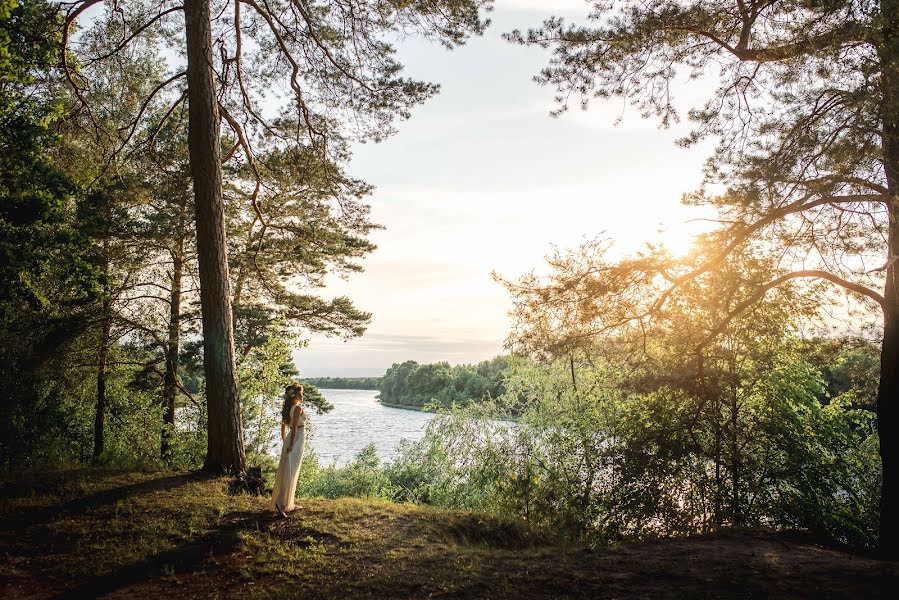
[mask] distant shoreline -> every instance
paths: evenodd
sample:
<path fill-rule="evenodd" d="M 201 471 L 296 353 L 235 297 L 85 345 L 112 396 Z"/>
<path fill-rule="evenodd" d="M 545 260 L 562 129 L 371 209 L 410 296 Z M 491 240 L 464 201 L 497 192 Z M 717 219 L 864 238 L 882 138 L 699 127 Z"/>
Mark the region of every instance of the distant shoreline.
<path fill-rule="evenodd" d="M 418 411 L 419 412 L 425 412 L 434 413 L 436 411 L 417 406 L 386 402 L 382 401 L 378 396 L 374 397 L 376 401 L 384 406 L 394 408 Z M 341 390 L 364 391 L 371 391 L 380 392 L 380 390 L 376 389 L 346 388 L 334 388 L 336 387 L 327 388 L 323 387 L 318 390 L 328 391 L 329 390 Z"/>
<path fill-rule="evenodd" d="M 397 408 L 399 409 L 410 410 L 421 412 L 435 413 L 436 411 L 427 409 L 423 407 L 408 405 L 397 404 L 397 403 L 384 402 L 376 398 L 377 402 L 386 407 Z"/>
<path fill-rule="evenodd" d="M 437 414 L 438 411 L 429 409 L 422 406 L 407 405 L 382 401 L 377 395 L 374 400 L 383 406 L 391 408 L 420 412 L 424 412 L 432 414 Z M 497 417 L 496 420 L 503 421 L 517 422 L 518 417 L 513 415 L 506 415 L 501 417 Z M 356 391 L 374 391 L 378 392 L 381 390 L 371 389 L 360 390 L 355 388 L 318 388 L 321 390 L 341 390 L 348 389 Z"/>
<path fill-rule="evenodd" d="M 379 398 L 375 400 L 384 406 L 399 409 L 410 410 L 420 412 L 426 412 L 432 414 L 437 414 L 437 411 L 428 409 L 423 407 L 382 402 Z M 491 419 L 495 421 L 512 422 L 518 422 L 519 417 L 514 415 L 507 415 L 491 417 Z"/>
<path fill-rule="evenodd" d="M 427 412 L 434 413 L 435 411 L 426 409 L 422 407 L 387 402 L 383 402 L 378 396 L 374 397 L 377 402 L 384 406 L 401 409 L 412 410 L 420 412 Z M 381 391 L 377 389 L 346 388 L 338 388 L 334 387 L 328 388 L 323 387 L 318 389 L 323 391 L 334 390 L 370 391 L 379 392 Z"/>

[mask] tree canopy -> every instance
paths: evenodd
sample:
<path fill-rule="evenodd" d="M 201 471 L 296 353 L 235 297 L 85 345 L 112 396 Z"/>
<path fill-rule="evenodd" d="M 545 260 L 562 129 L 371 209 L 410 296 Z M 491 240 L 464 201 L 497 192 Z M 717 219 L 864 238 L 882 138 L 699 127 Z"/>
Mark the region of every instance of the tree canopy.
<path fill-rule="evenodd" d="M 696 281 L 747 252 L 763 254 L 774 260 L 768 277 L 747 276 L 741 280 L 740 301 L 706 328 L 697 350 L 711 343 L 739 316 L 773 290 L 806 282 L 807 298 L 825 307 L 830 299 L 816 281 L 845 290 L 883 323 L 878 417 L 884 476 L 880 538 L 886 553 L 899 552 L 899 517 L 893 507 L 899 494 L 899 452 L 894 431 L 899 425 L 899 378 L 894 367 L 899 361 L 899 304 L 895 284 L 895 253 L 899 236 L 899 72 L 899 11 L 895 2 L 842 1 L 820 4 L 786 1 L 703 0 L 685 3 L 656 0 L 644 3 L 596 2 L 590 14 L 591 25 L 570 25 L 558 18 L 547 19 L 541 28 L 507 35 L 514 42 L 552 48 L 552 58 L 537 80 L 557 89 L 557 111 L 565 111 L 572 96 L 586 108 L 591 98 L 621 97 L 666 127 L 681 117 L 674 100 L 678 78 L 717 82 L 706 102 L 687 111 L 694 128 L 681 142 L 686 146 L 711 136 L 719 144 L 706 164 L 704 187 L 684 197 L 686 202 L 714 207 L 720 227 L 703 237 L 692 255 L 679 261 L 656 249 L 634 260 L 583 269 L 581 283 L 602 298 L 602 309 L 593 313 L 583 333 L 593 336 L 619 328 L 642 328 Z"/>
<path fill-rule="evenodd" d="M 453 366 L 445 362 L 426 364 L 420 364 L 412 360 L 392 365 L 380 380 L 378 387 L 380 393 L 379 397 L 382 403 L 421 408 L 433 403 L 446 407 L 456 405 L 463 406 L 492 398 L 497 398 L 505 392 L 504 379 L 513 359 L 509 357 L 502 355 L 475 365 L 459 365 Z"/>
<path fill-rule="evenodd" d="M 344 297 L 327 302 L 313 295 L 288 291 L 285 282 L 298 272 L 310 276 L 313 283 L 327 271 L 347 272 L 359 268 L 352 262 L 373 248 L 363 237 L 373 227 L 359 198 L 367 192 L 364 184 L 354 182 L 333 167 L 348 160 L 343 138 L 379 141 L 392 132 L 392 123 L 437 91 L 437 86 L 403 77 L 390 38 L 399 32 L 416 33 L 453 48 L 484 29 L 481 11 L 489 0 L 440 0 L 436 2 L 370 2 L 363 0 L 315 3 L 296 0 L 271 2 L 189 0 L 184 3 L 129 3 L 77 0 L 63 4 L 61 67 L 74 98 L 68 117 L 88 120 L 97 137 L 117 140 L 109 161 L 134 146 L 147 146 L 152 153 L 159 132 L 187 106 L 187 146 L 193 186 L 205 388 L 209 408 L 207 470 L 242 471 L 245 467 L 231 281 L 227 235 L 228 223 L 222 163 L 239 175 L 233 189 L 252 213 L 241 228 L 235 299 L 248 305 L 243 317 L 274 307 L 314 330 L 359 335 L 369 317 Z M 127 123 L 114 132 L 90 100 L 99 83 L 88 67 L 118 62 L 138 47 L 150 47 L 187 60 L 171 60 L 153 77 Z M 89 8 L 102 3 L 106 9 L 83 36 L 74 29 Z M 297 211 L 300 189 L 306 202 L 301 215 Z M 265 244 L 269 261 L 259 259 Z"/>

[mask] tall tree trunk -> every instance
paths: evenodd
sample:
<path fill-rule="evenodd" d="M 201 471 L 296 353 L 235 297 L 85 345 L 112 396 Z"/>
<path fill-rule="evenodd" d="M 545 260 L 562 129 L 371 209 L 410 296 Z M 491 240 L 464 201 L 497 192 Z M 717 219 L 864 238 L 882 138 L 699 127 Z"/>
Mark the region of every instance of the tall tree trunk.
<path fill-rule="evenodd" d="M 110 314 L 111 306 L 109 298 L 103 300 L 102 307 L 102 320 L 101 335 L 98 350 L 98 365 L 96 385 L 96 401 L 94 431 L 93 461 L 97 462 L 105 450 L 105 439 L 104 434 L 107 399 L 106 389 L 107 385 L 107 367 L 108 349 L 111 326 L 111 318 Z"/>
<path fill-rule="evenodd" d="M 884 22 L 882 31 L 883 39 L 880 51 L 883 99 L 882 114 L 884 163 L 889 195 L 889 217 L 888 250 L 885 289 L 884 330 L 881 357 L 880 379 L 877 402 L 878 426 L 883 473 L 881 498 L 880 545 L 884 555 L 899 559 L 899 298 L 897 286 L 897 252 L 899 248 L 899 0 L 882 0 L 881 7 Z"/>
<path fill-rule="evenodd" d="M 187 71 L 189 110 L 189 151 L 194 191 L 204 348 L 204 367 L 208 413 L 207 453 L 204 469 L 216 472 L 245 470 L 245 458 L 235 362 L 222 187 L 221 157 L 218 108 L 215 90 L 209 0 L 186 0 L 184 6 L 186 25 Z"/>
<path fill-rule="evenodd" d="M 730 424 L 731 432 L 730 436 L 732 503 L 732 523 L 736 526 L 743 526 L 743 519 L 740 494 L 740 485 L 741 463 L 739 439 L 738 402 L 737 391 L 734 385 L 731 390 L 731 405 Z"/>
<path fill-rule="evenodd" d="M 175 426 L 175 400 L 178 390 L 177 384 L 180 347 L 180 311 L 182 288 L 183 266 L 183 242 L 173 257 L 173 267 L 170 300 L 170 315 L 166 354 L 166 366 L 163 395 L 164 406 L 163 425 L 161 440 L 161 456 L 163 460 L 168 460 L 171 456 L 171 441 Z"/>
<path fill-rule="evenodd" d="M 722 464 L 722 433 L 721 420 L 720 395 L 716 392 L 713 398 L 714 424 L 714 440 L 713 447 L 715 479 L 715 486 L 713 500 L 713 515 L 715 529 L 719 529 L 722 524 L 722 491 L 723 487 Z"/>
<path fill-rule="evenodd" d="M 895 250 L 899 247 L 899 200 L 894 192 L 892 200 L 889 237 L 890 257 L 884 296 L 886 303 L 884 314 L 884 330 L 881 354 L 880 379 L 877 400 L 877 415 L 882 465 L 882 487 L 880 505 L 880 545 L 884 555 L 899 559 L 899 438 L 899 357 L 899 297 L 897 293 L 897 270 Z"/>

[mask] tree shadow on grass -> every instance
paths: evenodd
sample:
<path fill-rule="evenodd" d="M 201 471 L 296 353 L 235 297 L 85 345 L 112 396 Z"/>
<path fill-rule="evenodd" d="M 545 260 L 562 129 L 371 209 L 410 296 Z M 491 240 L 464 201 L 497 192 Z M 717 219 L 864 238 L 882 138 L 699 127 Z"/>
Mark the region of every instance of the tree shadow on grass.
<path fill-rule="evenodd" d="M 107 575 L 90 578 L 79 585 L 55 596 L 59 599 L 79 599 L 96 597 L 111 593 L 121 588 L 146 581 L 158 576 L 182 574 L 196 571 L 209 557 L 227 555 L 234 551 L 238 543 L 240 531 L 266 527 L 279 517 L 273 513 L 253 511 L 238 511 L 224 515 L 215 529 L 193 539 L 174 549 L 158 553 L 143 560 L 123 567 Z"/>
<path fill-rule="evenodd" d="M 64 490 L 73 483 L 98 482 L 113 476 L 129 473 L 125 470 L 99 469 L 91 467 L 82 467 L 60 470 L 46 470 L 35 466 L 35 468 L 7 474 L 0 480 L 0 498 L 9 499 L 16 499 L 35 495 L 58 494 Z"/>
<path fill-rule="evenodd" d="M 17 509 L 12 515 L 0 520 L 0 532 L 10 533 L 23 530 L 35 525 L 46 524 L 57 520 L 61 517 L 82 514 L 105 505 L 111 505 L 123 499 L 146 493 L 172 489 L 210 477 L 201 473 L 187 472 L 115 487 L 48 507 L 42 507 Z"/>

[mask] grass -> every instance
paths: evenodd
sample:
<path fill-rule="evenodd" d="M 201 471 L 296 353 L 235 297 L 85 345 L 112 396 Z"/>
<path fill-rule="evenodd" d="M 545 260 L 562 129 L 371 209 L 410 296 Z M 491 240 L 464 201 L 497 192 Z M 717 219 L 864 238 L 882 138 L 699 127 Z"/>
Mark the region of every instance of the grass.
<path fill-rule="evenodd" d="M 531 532 L 523 523 L 472 513 L 357 499 L 327 500 L 301 499 L 298 512 L 285 521 L 268 512 L 264 498 L 227 495 L 227 480 L 203 478 L 189 473 L 145 473 L 76 469 L 49 472 L 0 482 L 0 597 L 82 597 L 369 598 L 762 597 L 885 597 L 899 585 L 899 565 L 814 546 L 806 541 L 766 532 L 724 533 L 716 536 L 626 544 L 596 551 L 567 545 L 545 534 Z"/>

